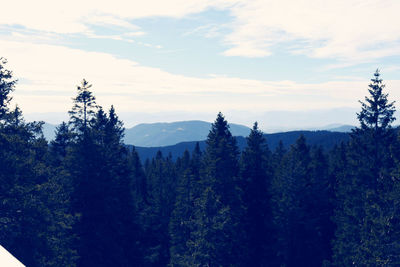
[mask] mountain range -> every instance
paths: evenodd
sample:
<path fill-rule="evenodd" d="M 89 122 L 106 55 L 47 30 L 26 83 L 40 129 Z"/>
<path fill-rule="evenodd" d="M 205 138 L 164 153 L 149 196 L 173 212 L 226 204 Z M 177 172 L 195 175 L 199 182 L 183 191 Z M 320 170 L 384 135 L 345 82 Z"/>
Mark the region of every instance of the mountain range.
<path fill-rule="evenodd" d="M 130 129 L 126 129 L 124 140 L 125 144 L 131 144 L 137 146 L 151 147 L 156 146 L 164 146 L 173 145 L 181 142 L 205 140 L 211 128 L 211 123 L 203 121 L 198 121 L 194 120 L 192 121 L 186 121 L 166 123 L 151 123 L 139 124 Z M 234 124 L 229 124 L 231 132 L 233 136 L 248 136 L 250 132 L 250 128 L 242 125 Z"/>
<path fill-rule="evenodd" d="M 165 156 L 171 155 L 173 160 L 182 155 L 185 150 L 192 151 L 198 141 L 202 150 L 205 150 L 207 136 L 211 128 L 211 123 L 203 121 L 180 121 L 182 122 L 162 123 L 153 123 L 139 124 L 131 128 L 126 129 L 124 141 L 128 147 L 135 147 L 142 161 L 153 158 L 159 150 Z M 348 140 L 350 131 L 355 126 L 336 124 L 332 124 L 318 129 L 312 129 L 300 131 L 291 131 L 276 133 L 265 134 L 268 146 L 270 150 L 274 150 L 282 140 L 283 145 L 287 148 L 294 143 L 302 134 L 306 139 L 308 144 L 314 146 L 320 146 L 327 150 L 331 149 L 335 145 Z M 237 144 L 240 151 L 246 147 L 246 137 L 250 133 L 250 128 L 242 125 L 234 124 L 229 124 L 233 136 L 236 136 Z M 55 134 L 56 126 L 46 123 L 42 126 L 44 135 L 47 140 L 52 140 Z"/>
<path fill-rule="evenodd" d="M 193 120 L 189 121 L 185 121 L 166 123 L 142 123 L 130 128 L 125 129 L 124 144 L 133 145 L 141 147 L 156 147 L 171 146 L 182 142 L 201 141 L 206 139 L 211 127 L 211 123 L 197 120 Z M 315 131 L 322 130 L 334 132 L 350 132 L 353 127 L 355 126 L 338 124 L 332 124 L 324 127 L 304 129 L 305 130 Z M 229 124 L 233 136 L 238 136 L 247 137 L 250 131 L 250 128 L 246 126 L 238 124 Z M 55 135 L 56 126 L 52 124 L 46 123 L 43 126 L 43 131 L 44 135 L 47 140 L 52 140 Z M 288 131 L 292 133 L 297 131 Z"/>
<path fill-rule="evenodd" d="M 336 145 L 338 145 L 342 142 L 348 141 L 350 136 L 349 133 L 342 132 L 322 131 L 292 131 L 288 132 L 268 134 L 264 134 L 269 149 L 274 151 L 281 140 L 283 145 L 287 150 L 302 134 L 304 136 L 308 145 L 321 147 L 326 151 L 331 149 Z M 135 149 L 143 162 L 154 157 L 159 150 L 164 156 L 172 155 L 171 156 L 174 161 L 178 157 L 182 156 L 185 150 L 192 152 L 194 149 L 197 141 L 193 141 L 191 142 L 182 142 L 171 146 L 151 147 L 145 147 L 135 146 Z M 243 150 L 246 146 L 246 138 L 242 136 L 237 136 L 236 139 L 239 150 Z M 201 150 L 204 150 L 206 146 L 206 140 L 198 141 Z M 133 148 L 132 144 L 127 147 Z"/>

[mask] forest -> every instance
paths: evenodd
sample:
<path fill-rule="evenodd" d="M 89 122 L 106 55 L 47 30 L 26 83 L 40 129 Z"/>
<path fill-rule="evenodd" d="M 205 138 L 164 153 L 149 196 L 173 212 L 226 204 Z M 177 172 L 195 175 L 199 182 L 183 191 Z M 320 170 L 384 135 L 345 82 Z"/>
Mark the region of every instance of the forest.
<path fill-rule="evenodd" d="M 329 149 L 310 145 L 302 134 L 292 146 L 284 146 L 282 142 L 272 150 L 268 148 L 266 139 L 256 122 L 246 140 L 246 145 L 241 152 L 222 113 L 218 114 L 211 128 L 203 151 L 197 143 L 193 151 L 185 151 L 177 160 L 158 152 L 154 158 L 141 161 L 135 148 L 123 144 L 124 127 L 113 106 L 108 111 L 97 105 L 89 82 L 84 79 L 78 87 L 69 112 L 69 121 L 58 125 L 55 139 L 49 142 L 44 138 L 41 129 L 43 122 L 26 122 L 19 106 L 11 107 L 12 94 L 18 83 L 2 58 L 0 64 L 0 244 L 27 266 L 249 266 L 400 266 L 400 145 L 397 128 L 393 127 L 395 106 L 388 98 L 379 71 L 375 72 L 357 115 L 360 124 L 350 135 L 349 140 Z"/>

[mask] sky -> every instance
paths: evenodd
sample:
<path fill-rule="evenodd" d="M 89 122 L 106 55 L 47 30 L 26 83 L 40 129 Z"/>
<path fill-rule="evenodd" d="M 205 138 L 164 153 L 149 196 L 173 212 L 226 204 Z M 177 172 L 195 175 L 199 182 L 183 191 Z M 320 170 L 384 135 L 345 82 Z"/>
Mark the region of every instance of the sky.
<path fill-rule="evenodd" d="M 77 86 L 84 77 L 91 85 L 98 104 L 107 109 L 113 104 L 127 128 L 139 123 L 162 121 L 199 120 L 213 121 L 220 110 L 230 122 L 251 126 L 256 119 L 263 130 L 316 127 L 334 123 L 356 124 L 356 113 L 360 108 L 359 102 L 367 93 L 368 85 L 376 69 L 380 69 L 390 100 L 400 101 L 400 0 L 282 0 L 278 1 L 260 0 L 202 0 L 92 1 L 12 0 L 2 5 L 4 11 L 0 17 L 0 56 L 8 60 L 7 68 L 13 70 L 14 75 L 19 81 L 13 96 L 28 120 L 44 120 L 54 124 L 68 119 L 67 111 L 71 109 Z"/>

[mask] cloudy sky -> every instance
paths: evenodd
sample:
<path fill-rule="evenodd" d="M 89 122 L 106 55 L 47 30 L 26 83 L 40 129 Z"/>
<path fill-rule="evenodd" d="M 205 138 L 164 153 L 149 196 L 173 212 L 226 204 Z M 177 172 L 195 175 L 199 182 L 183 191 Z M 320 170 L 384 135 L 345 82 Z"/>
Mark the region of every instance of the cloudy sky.
<path fill-rule="evenodd" d="M 355 113 L 359 108 L 358 100 L 366 95 L 368 82 L 376 68 L 380 69 L 391 99 L 400 101 L 400 0 L 282 0 L 278 1 L 260 0 L 197 0 L 95 1 L 13 0 L 5 3 L 0 20 L 0 56 L 8 59 L 8 67 L 19 81 L 14 97 L 28 119 L 42 119 L 55 123 L 67 118 L 67 111 L 71 108 L 77 85 L 84 78 L 90 82 L 98 103 L 107 109 L 113 103 L 127 127 L 140 122 L 167 121 L 198 119 L 212 121 L 218 111 L 222 111 L 230 121 L 250 125 L 257 119 L 265 130 L 274 127 L 308 127 L 336 123 L 355 123 Z"/>

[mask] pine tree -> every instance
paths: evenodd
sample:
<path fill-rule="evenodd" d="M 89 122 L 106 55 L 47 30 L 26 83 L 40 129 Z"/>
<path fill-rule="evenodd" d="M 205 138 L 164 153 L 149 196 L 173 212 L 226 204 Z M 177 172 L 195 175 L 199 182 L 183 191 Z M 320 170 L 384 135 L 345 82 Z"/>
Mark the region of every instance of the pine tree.
<path fill-rule="evenodd" d="M 243 221 L 246 236 L 245 241 L 245 246 L 247 252 L 245 266 L 265 266 L 271 263 L 273 255 L 272 248 L 275 243 L 272 229 L 272 217 L 270 197 L 271 193 L 270 187 L 272 175 L 271 162 L 271 156 L 267 146 L 266 141 L 256 122 L 247 139 L 247 146 L 243 152 L 242 157 L 242 169 L 241 173 L 243 184 L 243 201 L 246 212 Z"/>
<path fill-rule="evenodd" d="M 1 230 L 0 241 L 2 245 L 12 252 L 20 261 L 29 266 L 44 266 L 65 265 L 74 266 L 76 253 L 68 245 L 67 232 L 73 221 L 67 212 L 68 206 L 65 202 L 69 200 L 65 195 L 63 189 L 47 164 L 47 143 L 42 136 L 41 129 L 42 123 L 25 123 L 20 110 L 17 106 L 12 112 L 8 113 L 7 121 L 0 125 L 0 178 L 1 184 L 0 193 L 2 206 L 0 210 L 0 226 Z"/>
<path fill-rule="evenodd" d="M 69 170 L 73 178 L 73 211 L 80 217 L 73 230 L 77 237 L 76 246 L 79 257 L 78 266 L 129 266 L 132 262 L 141 263 L 142 259 L 139 252 L 140 228 L 139 230 L 134 190 L 134 183 L 128 150 L 123 144 L 122 140 L 124 131 L 122 123 L 118 118 L 112 106 L 108 114 L 94 104 L 94 96 L 89 92 L 87 83 L 84 82 L 76 100 L 71 115 L 71 124 L 77 131 L 77 136 L 71 150 L 71 157 L 69 157 Z M 95 107 L 97 108 L 97 112 L 93 114 Z"/>
<path fill-rule="evenodd" d="M 68 240 L 64 238 L 67 230 L 71 226 L 72 221 L 65 212 L 67 198 L 64 197 L 62 188 L 53 175 L 47 164 L 48 155 L 47 142 L 43 139 L 42 128 L 42 122 L 36 122 L 26 123 L 18 106 L 12 112 L 8 105 L 11 99 L 9 93 L 13 91 L 16 81 L 12 79 L 12 72 L 3 68 L 6 61 L 2 59 L 0 65 L 0 207 L 0 243 L 27 266 L 60 266 L 65 265 L 74 266 L 76 253 L 68 247 Z"/>
<path fill-rule="evenodd" d="M 197 142 L 191 158 L 188 151 L 185 152 L 180 162 L 177 190 L 175 203 L 169 226 L 171 239 L 171 246 L 170 250 L 171 254 L 170 266 L 192 266 L 192 247 L 195 228 L 195 202 L 199 200 L 201 189 L 200 179 L 201 159 L 202 155 L 198 144 Z"/>
<path fill-rule="evenodd" d="M 67 154 L 72 142 L 72 134 L 69 129 L 68 124 L 64 122 L 62 122 L 56 129 L 56 134 L 54 139 L 50 143 L 50 148 L 51 160 L 54 166 L 58 166 L 62 165 L 67 155 Z"/>
<path fill-rule="evenodd" d="M 161 152 L 159 150 L 156 156 L 146 168 L 147 184 L 147 196 L 148 204 L 144 213 L 145 237 L 143 244 L 146 249 L 145 254 L 145 266 L 166 266 L 170 261 L 170 245 L 169 224 L 171 215 L 174 208 L 177 177 L 174 163 L 172 161 L 171 157 L 164 158 Z"/>
<path fill-rule="evenodd" d="M 133 182 L 133 186 L 135 201 L 137 209 L 143 211 L 144 207 L 148 204 L 147 179 L 141 162 L 137 151 L 134 146 L 132 148 L 129 155 L 129 165 L 131 169 L 131 173 Z"/>
<path fill-rule="evenodd" d="M 325 262 L 330 262 L 332 255 L 331 242 L 333 238 L 335 226 L 331 219 L 333 216 L 334 210 L 333 201 L 334 193 L 329 174 L 329 164 L 327 156 L 321 147 L 313 147 L 310 154 L 311 158 L 310 167 L 310 171 L 309 198 L 307 202 L 308 207 L 306 211 L 308 216 L 312 219 L 312 224 L 309 225 L 309 233 L 308 240 L 310 243 L 310 250 L 314 251 L 314 255 L 310 261 L 310 265 L 312 264 L 320 266 Z"/>
<path fill-rule="evenodd" d="M 193 186 L 190 167 L 190 154 L 186 149 L 181 159 L 179 157 L 176 164 L 177 165 L 178 175 L 178 182 L 176 192 L 176 197 L 174 207 L 169 224 L 169 230 L 171 241 L 170 251 L 171 257 L 170 264 L 173 266 L 187 266 L 185 258 L 185 252 L 188 250 L 187 243 L 190 239 L 191 229 L 189 222 L 192 215 L 193 207 L 193 203 L 192 194 Z"/>
<path fill-rule="evenodd" d="M 208 135 L 206 151 L 204 157 L 205 168 L 201 183 L 203 192 L 200 197 L 196 202 L 195 212 L 196 214 L 196 230 L 193 235 L 194 237 L 191 243 L 193 255 L 191 264 L 203 266 L 235 266 L 240 265 L 243 260 L 243 229 L 240 222 L 243 215 L 243 209 L 241 198 L 239 175 L 238 149 L 235 139 L 230 132 L 228 124 L 221 113 L 219 113 Z"/>
<path fill-rule="evenodd" d="M 399 248 L 398 240 L 400 233 L 398 223 L 399 219 L 398 208 L 398 182 L 393 176 L 395 165 L 393 150 L 397 145 L 394 131 L 390 125 L 394 120 L 393 114 L 395 110 L 393 102 L 389 103 L 387 99 L 388 95 L 383 93 L 384 86 L 380 78 L 380 74 L 377 70 L 368 89 L 370 96 L 365 98 L 365 103 L 361 102 L 361 112 L 357 114 L 361 125 L 352 133 L 347 156 L 348 166 L 344 176 L 340 177 L 337 193 L 338 208 L 334 218 L 337 224 L 336 237 L 334 244 L 334 261 L 336 265 L 383 266 L 394 266 L 400 264 L 400 258 L 397 252 Z"/>
<path fill-rule="evenodd" d="M 78 92 L 77 96 L 73 100 L 74 104 L 71 111 L 69 111 L 70 119 L 70 123 L 75 131 L 85 132 L 88 128 L 88 124 L 95 114 L 98 107 L 95 102 L 95 98 L 89 89 L 93 86 L 89 83 L 84 79 L 83 79 L 80 86 L 77 86 L 77 90 Z"/>
<path fill-rule="evenodd" d="M 321 151 L 317 149 L 312 154 L 309 146 L 306 143 L 304 136 L 300 136 L 296 142 L 285 155 L 281 162 L 281 166 L 276 171 L 273 183 L 273 216 L 278 235 L 277 249 L 278 263 L 287 266 L 321 266 L 323 261 L 329 258 L 329 251 L 324 250 L 329 246 L 329 232 L 326 223 L 329 222 L 329 202 L 325 193 L 326 191 L 328 178 L 326 173 L 327 169 L 326 161 Z"/>
<path fill-rule="evenodd" d="M 274 178 L 274 189 L 273 202 L 274 222 L 276 226 L 278 235 L 277 250 L 280 263 L 289 266 L 294 266 L 297 264 L 307 265 L 307 261 L 303 259 L 302 251 L 304 248 L 302 242 L 305 237 L 305 222 L 304 220 L 306 215 L 302 207 L 305 185 L 309 182 L 307 181 L 310 171 L 309 166 L 310 162 L 309 147 L 305 144 L 305 139 L 302 135 L 290 149 L 283 159 L 281 169 Z"/>
<path fill-rule="evenodd" d="M 56 128 L 56 135 L 49 145 L 49 154 L 47 162 L 50 166 L 51 180 L 48 191 L 50 195 L 50 199 L 53 199 L 59 205 L 53 208 L 54 212 L 53 214 L 61 217 L 67 223 L 57 224 L 57 219 L 54 223 L 56 224 L 52 229 L 59 229 L 55 231 L 57 238 L 53 239 L 53 246 L 55 247 L 59 246 L 57 252 L 59 256 L 58 259 L 63 260 L 57 265 L 68 265 L 75 266 L 78 258 L 77 252 L 74 246 L 74 242 L 76 242 L 76 236 L 72 230 L 72 226 L 76 223 L 78 218 L 72 214 L 72 206 L 71 198 L 73 191 L 73 182 L 71 174 L 68 168 L 67 163 L 71 154 L 71 147 L 73 143 L 73 135 L 70 130 L 67 123 L 63 122 Z"/>
<path fill-rule="evenodd" d="M 373 130 L 377 133 L 380 133 L 386 131 L 391 128 L 391 124 L 395 119 L 393 115 L 395 111 L 394 102 L 388 102 L 388 94 L 382 93 L 385 86 L 380 76 L 379 69 L 374 74 L 374 78 L 370 80 L 373 82 L 369 86 L 368 93 L 369 91 L 370 95 L 365 97 L 365 102 L 359 101 L 361 104 L 361 112 L 357 114 L 360 124 L 359 130 L 365 131 L 369 131 Z"/>

